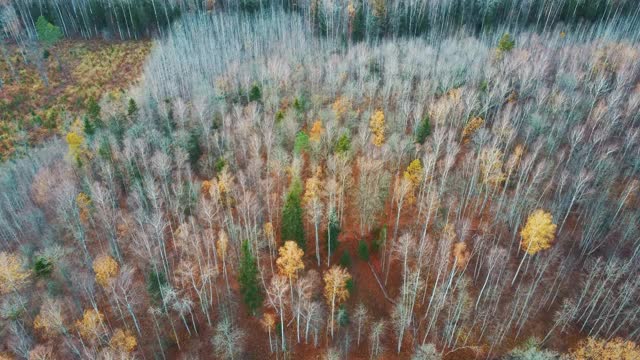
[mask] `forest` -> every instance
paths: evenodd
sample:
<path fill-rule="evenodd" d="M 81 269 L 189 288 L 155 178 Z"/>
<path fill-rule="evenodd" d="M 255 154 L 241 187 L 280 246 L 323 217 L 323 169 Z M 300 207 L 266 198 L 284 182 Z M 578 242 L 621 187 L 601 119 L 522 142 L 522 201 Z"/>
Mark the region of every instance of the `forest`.
<path fill-rule="evenodd" d="M 114 359 L 189 359 L 636 360 L 640 357 L 640 5 L 634 0 L 0 0 L 0 360 Z"/>

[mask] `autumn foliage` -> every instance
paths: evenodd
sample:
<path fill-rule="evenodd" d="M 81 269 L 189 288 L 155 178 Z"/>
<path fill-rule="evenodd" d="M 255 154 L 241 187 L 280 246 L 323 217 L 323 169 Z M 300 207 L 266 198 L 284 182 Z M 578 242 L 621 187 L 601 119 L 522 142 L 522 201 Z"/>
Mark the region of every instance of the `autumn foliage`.
<path fill-rule="evenodd" d="M 535 211 L 529 216 L 525 225 L 520 234 L 522 238 L 521 245 L 522 249 L 530 255 L 533 255 L 539 252 L 550 248 L 555 237 L 556 226 L 553 222 L 552 215 L 540 209 Z"/>

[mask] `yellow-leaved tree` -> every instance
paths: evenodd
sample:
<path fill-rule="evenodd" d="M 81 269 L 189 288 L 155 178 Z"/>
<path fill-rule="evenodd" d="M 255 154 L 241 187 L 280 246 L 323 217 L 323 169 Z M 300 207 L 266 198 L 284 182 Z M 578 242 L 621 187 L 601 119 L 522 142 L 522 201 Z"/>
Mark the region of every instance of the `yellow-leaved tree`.
<path fill-rule="evenodd" d="M 91 341 L 96 340 L 102 337 L 106 333 L 106 329 L 104 323 L 104 315 L 98 311 L 94 309 L 89 309 L 84 311 L 83 318 L 76 322 L 76 327 L 80 335 L 85 339 Z"/>
<path fill-rule="evenodd" d="M 136 337 L 132 335 L 128 330 L 123 330 L 119 328 L 114 331 L 114 333 L 109 342 L 110 347 L 119 352 L 123 354 L 127 354 L 132 352 L 136 348 L 137 344 Z"/>
<path fill-rule="evenodd" d="M 600 340 L 590 337 L 580 342 L 577 349 L 573 350 L 571 354 L 573 359 L 580 360 L 633 360 L 640 359 L 640 347 L 634 342 L 620 338 L 613 339 L 609 341 L 605 340 Z"/>
<path fill-rule="evenodd" d="M 513 284 L 527 255 L 534 255 L 541 251 L 550 248 L 555 238 L 555 233 L 557 225 L 553 223 L 553 219 L 551 214 L 541 209 L 537 209 L 528 218 L 526 223 L 520 234 L 522 238 L 521 243 L 521 247 L 525 252 L 525 253 L 512 281 Z"/>
<path fill-rule="evenodd" d="M 385 116 L 383 110 L 376 110 L 371 117 L 370 122 L 370 130 L 374 136 L 372 141 L 375 146 L 379 147 L 383 145 L 385 140 Z"/>
<path fill-rule="evenodd" d="M 85 223 L 89 220 L 90 216 L 90 211 L 92 203 L 91 198 L 86 194 L 82 192 L 77 195 L 76 199 L 76 203 L 80 212 L 79 215 L 81 220 Z"/>
<path fill-rule="evenodd" d="M 79 132 L 74 131 L 70 131 L 66 136 L 66 141 L 68 145 L 68 155 L 71 160 L 78 162 L 83 152 L 83 148 L 85 139 Z"/>
<path fill-rule="evenodd" d="M 34 318 L 33 325 L 34 329 L 42 333 L 46 337 L 52 337 L 65 331 L 65 314 L 63 311 L 61 302 L 58 300 L 53 300 L 47 297 L 44 301 L 37 316 Z"/>
<path fill-rule="evenodd" d="M 452 254 L 454 258 L 454 265 L 459 269 L 463 269 L 467 264 L 470 258 L 470 253 L 465 242 L 464 241 L 458 242 L 454 244 Z"/>
<path fill-rule="evenodd" d="M 314 176 L 306 180 L 305 191 L 303 198 L 303 202 L 305 206 L 306 214 L 314 225 L 315 235 L 315 248 L 317 261 L 319 267 L 321 261 L 320 257 L 319 238 L 319 228 L 323 213 L 323 205 L 322 201 L 323 193 L 323 186 L 321 178 L 321 169 L 319 166 Z"/>
<path fill-rule="evenodd" d="M 103 287 L 108 287 L 113 279 L 116 277 L 119 271 L 119 267 L 117 263 L 111 256 L 107 255 L 101 255 L 95 259 L 93 265 L 93 269 L 95 273 L 95 278 L 97 283 Z"/>
<path fill-rule="evenodd" d="M 330 325 L 331 329 L 331 335 L 333 338 L 334 326 L 335 307 L 349 298 L 349 291 L 347 287 L 347 283 L 351 279 L 351 275 L 343 267 L 333 265 L 324 275 L 325 286 L 324 291 L 324 295 L 327 302 L 331 307 L 331 321 Z"/>
<path fill-rule="evenodd" d="M 303 250 L 299 248 L 296 242 L 292 241 L 286 241 L 284 245 L 279 250 L 279 256 L 276 262 L 278 268 L 278 272 L 289 279 L 290 287 L 292 284 L 292 280 L 296 278 L 299 271 L 304 269 L 304 265 L 302 258 L 304 254 Z"/>
<path fill-rule="evenodd" d="M 484 120 L 480 117 L 473 117 L 465 126 L 462 133 L 462 143 L 466 144 L 467 143 L 468 143 L 471 138 L 479 128 L 481 128 L 484 124 Z"/>
<path fill-rule="evenodd" d="M 321 120 L 316 120 L 313 124 L 313 125 L 309 133 L 309 137 L 310 141 L 318 143 L 325 131 Z"/>
<path fill-rule="evenodd" d="M 265 312 L 261 321 L 261 324 L 265 330 L 267 330 L 268 334 L 269 344 L 271 353 L 273 351 L 272 338 L 271 333 L 275 328 L 276 323 L 276 319 L 274 314 L 267 312 L 266 314 Z"/>
<path fill-rule="evenodd" d="M 415 190 L 419 187 L 421 182 L 422 182 L 424 170 L 421 161 L 418 159 L 414 159 L 409 165 L 403 174 L 403 178 L 409 182 L 410 186 L 408 190 L 408 195 L 407 200 L 410 204 L 415 202 Z"/>
<path fill-rule="evenodd" d="M 483 183 L 490 186 L 499 186 L 505 179 L 505 175 L 502 169 L 503 167 L 503 152 L 496 148 L 483 148 L 479 156 L 481 174 Z"/>
<path fill-rule="evenodd" d="M 20 290 L 23 286 L 27 284 L 30 275 L 29 271 L 23 269 L 22 263 L 18 255 L 2 252 L 0 254 L 0 294 L 6 294 Z"/>
<path fill-rule="evenodd" d="M 529 216 L 525 225 L 520 234 L 522 238 L 521 245 L 528 255 L 533 255 L 543 250 L 550 248 L 555 237 L 556 226 L 553 222 L 552 215 L 544 210 L 538 209 Z"/>

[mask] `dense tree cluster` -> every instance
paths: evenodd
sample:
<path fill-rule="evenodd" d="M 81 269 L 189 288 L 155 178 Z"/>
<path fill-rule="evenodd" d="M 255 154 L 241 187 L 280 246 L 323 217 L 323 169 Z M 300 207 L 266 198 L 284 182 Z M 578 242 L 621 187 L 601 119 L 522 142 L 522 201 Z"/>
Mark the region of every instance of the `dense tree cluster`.
<path fill-rule="evenodd" d="M 0 167 L 0 357 L 33 358 L 167 358 L 177 353 L 189 358 L 243 359 L 253 355 L 281 357 L 314 350 L 330 358 L 360 357 L 438 359 L 455 354 L 465 358 L 555 359 L 563 352 L 578 359 L 635 357 L 640 339 L 640 229 L 640 56 L 635 21 L 611 15 L 611 2 L 588 2 L 605 22 L 568 31 L 554 24 L 572 5 L 576 14 L 584 11 L 585 1 L 529 1 L 531 12 L 542 6 L 543 31 L 486 31 L 477 36 L 463 32 L 426 38 L 388 38 L 404 19 L 397 11 L 417 11 L 429 1 L 374 1 L 346 3 L 346 16 L 318 12 L 340 1 L 289 1 L 292 10 L 250 14 L 256 2 L 237 1 L 244 12 L 214 11 L 210 14 L 185 14 L 155 42 L 139 84 L 121 92 L 110 92 L 87 108 L 88 123 L 73 118 L 64 125 L 61 136 Z M 374 27 L 381 41 L 348 44 L 341 34 L 357 25 Z M 427 13 L 466 17 L 472 14 L 457 1 L 440 1 Z M 183 1 L 174 7 L 226 7 L 229 3 Z M 518 2 L 494 1 L 496 14 L 511 14 Z M 66 22 L 68 2 L 53 2 Z M 43 31 L 56 35 L 53 25 L 41 22 Z M 169 1 L 147 1 L 159 9 Z M 617 1 L 621 13 L 630 2 Z M 472 11 L 490 15 L 481 5 Z"/>

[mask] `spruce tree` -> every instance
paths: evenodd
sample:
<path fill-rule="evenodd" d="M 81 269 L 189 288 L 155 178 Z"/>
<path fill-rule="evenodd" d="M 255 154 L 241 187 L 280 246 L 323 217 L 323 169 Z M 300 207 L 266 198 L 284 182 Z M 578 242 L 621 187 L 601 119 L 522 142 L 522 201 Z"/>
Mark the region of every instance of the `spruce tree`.
<path fill-rule="evenodd" d="M 431 134 L 431 130 L 430 119 L 428 115 L 428 113 L 422 120 L 416 129 L 415 138 L 416 143 L 423 144 L 427 137 Z"/>
<path fill-rule="evenodd" d="M 299 180 L 294 180 L 287 195 L 283 209 L 281 234 L 284 241 L 289 240 L 295 241 L 301 249 L 306 249 L 306 242 L 303 221 L 303 211 L 301 203 L 301 185 Z"/>
<path fill-rule="evenodd" d="M 242 251 L 239 270 L 239 279 L 240 288 L 244 303 L 245 303 L 253 315 L 255 314 L 263 300 L 259 285 L 257 262 L 250 249 L 248 240 L 244 240 L 242 244 Z"/>

